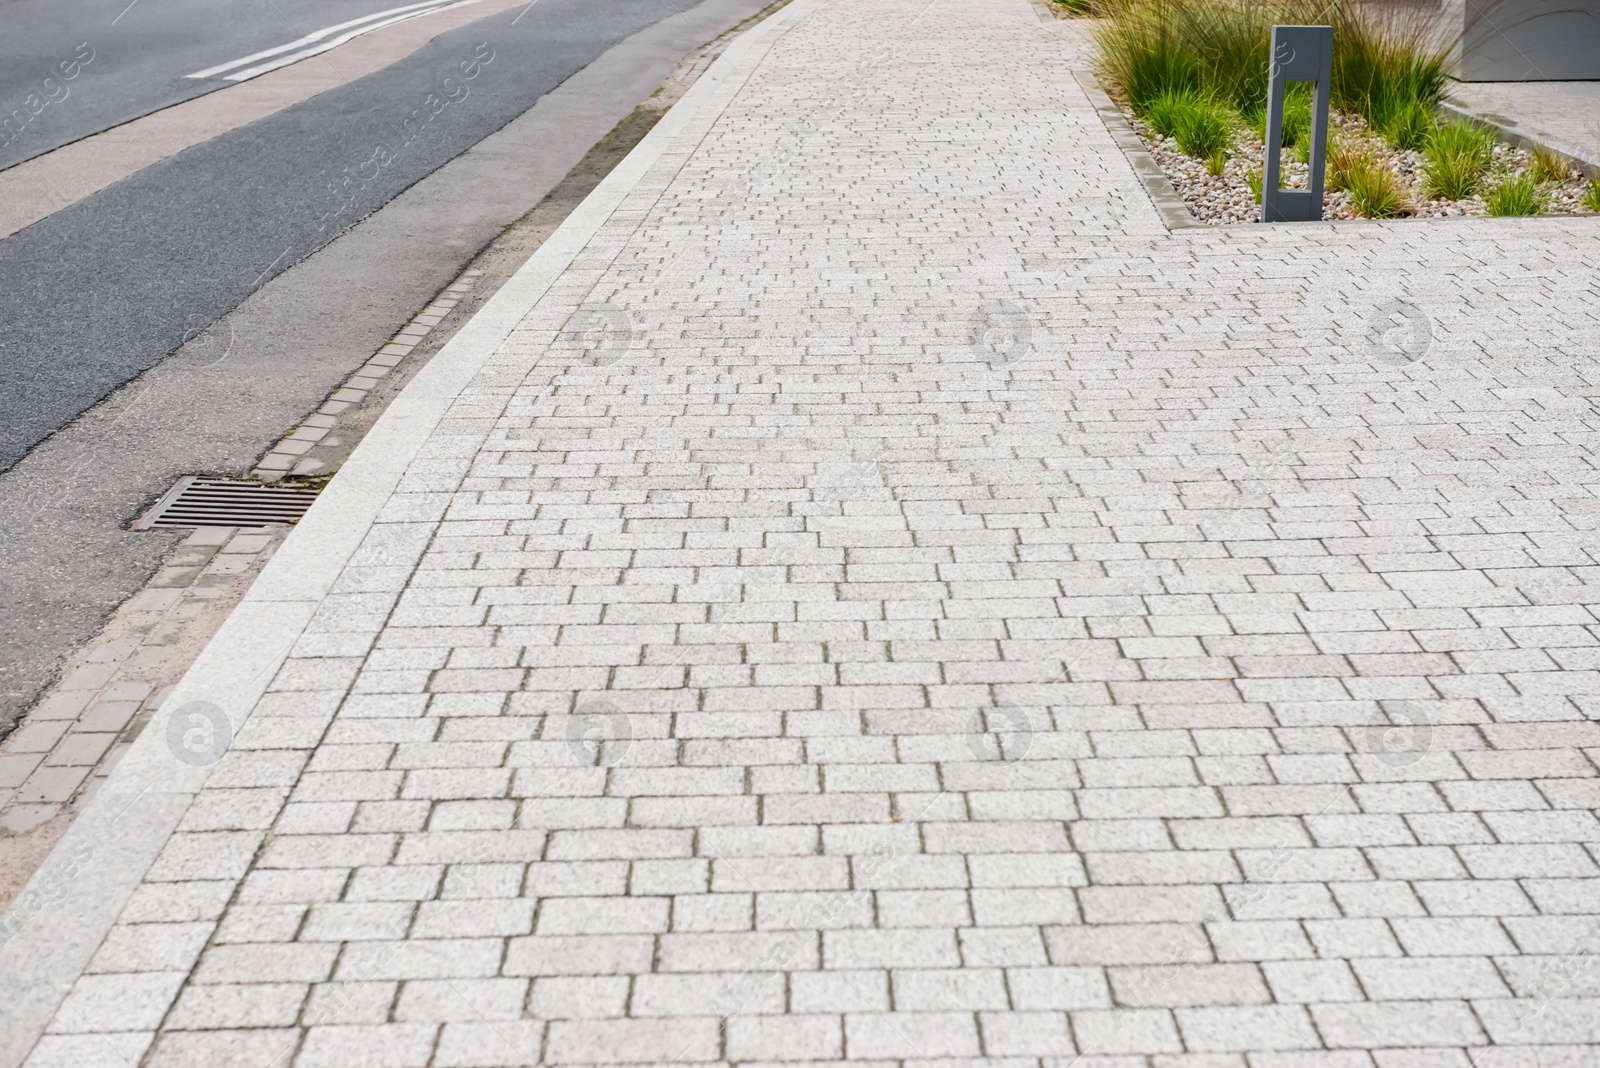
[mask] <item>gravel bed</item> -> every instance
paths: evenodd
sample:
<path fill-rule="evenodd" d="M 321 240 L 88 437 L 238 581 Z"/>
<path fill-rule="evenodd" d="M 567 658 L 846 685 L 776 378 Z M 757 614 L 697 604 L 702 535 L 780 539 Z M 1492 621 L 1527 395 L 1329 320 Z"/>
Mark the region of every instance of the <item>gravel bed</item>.
<path fill-rule="evenodd" d="M 1259 206 L 1250 187 L 1249 175 L 1260 170 L 1263 153 L 1262 141 L 1251 134 L 1242 135 L 1219 175 L 1210 175 L 1204 162 L 1181 152 L 1173 139 L 1156 136 L 1143 121 L 1129 114 L 1129 121 L 1199 223 L 1219 225 L 1259 221 Z M 1428 198 L 1423 191 L 1424 156 L 1421 152 L 1396 150 L 1368 131 L 1361 117 L 1330 113 L 1330 124 L 1338 134 L 1362 140 L 1399 175 L 1409 192 L 1407 216 L 1433 218 L 1489 215 L 1480 196 L 1458 201 Z M 1586 179 L 1573 170 L 1564 185 L 1546 188 L 1548 214 L 1591 213 L 1581 204 Z M 1526 168 L 1533 153 L 1497 141 L 1489 174 L 1498 175 Z M 1324 217 L 1328 219 L 1353 219 L 1361 217 L 1343 191 L 1324 194 Z M 1287 150 L 1280 156 L 1285 187 L 1306 188 L 1310 170 Z"/>

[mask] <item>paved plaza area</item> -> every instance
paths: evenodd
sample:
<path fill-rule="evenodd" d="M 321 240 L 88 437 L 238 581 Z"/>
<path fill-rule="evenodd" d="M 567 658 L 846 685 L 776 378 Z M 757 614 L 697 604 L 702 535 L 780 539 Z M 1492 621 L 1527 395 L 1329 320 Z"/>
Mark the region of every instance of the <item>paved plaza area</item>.
<path fill-rule="evenodd" d="M 1600 169 L 1600 81 L 1576 82 L 1494 82 L 1466 83 L 1451 81 L 1446 89 L 1449 99 L 1470 112 L 1517 131 L 1530 140 L 1553 147 L 1593 168 Z"/>
<path fill-rule="evenodd" d="M 1022 0 L 798 0 L 740 40 L 390 409 L 6 917 L 0 956 L 0 1064 L 346 1068 L 817 1063 L 1040 1068 L 1578 1068 L 1600 1064 L 1600 473 L 1600 219 L 1577 217 L 1168 229 L 1089 100 L 1086 33 Z"/>

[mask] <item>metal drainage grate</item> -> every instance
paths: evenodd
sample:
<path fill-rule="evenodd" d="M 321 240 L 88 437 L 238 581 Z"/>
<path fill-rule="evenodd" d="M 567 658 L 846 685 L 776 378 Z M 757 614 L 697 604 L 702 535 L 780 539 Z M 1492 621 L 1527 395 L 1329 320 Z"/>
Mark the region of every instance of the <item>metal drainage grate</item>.
<path fill-rule="evenodd" d="M 170 527 L 228 526 L 247 527 L 294 523 L 304 515 L 318 495 L 319 488 L 296 486 L 263 485 L 255 482 L 212 478 L 186 477 L 178 482 L 156 505 L 135 523 L 135 529 Z"/>

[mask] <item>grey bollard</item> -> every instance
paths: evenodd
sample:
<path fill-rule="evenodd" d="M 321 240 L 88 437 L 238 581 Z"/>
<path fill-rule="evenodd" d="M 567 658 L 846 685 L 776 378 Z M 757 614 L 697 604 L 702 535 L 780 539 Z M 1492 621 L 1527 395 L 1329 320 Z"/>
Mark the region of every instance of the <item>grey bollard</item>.
<path fill-rule="evenodd" d="M 1317 221 L 1322 217 L 1330 90 L 1333 31 L 1331 26 L 1277 26 L 1272 27 L 1268 93 L 1266 142 L 1262 181 L 1262 222 Z M 1314 82 L 1309 182 L 1306 190 L 1280 189 L 1280 160 L 1284 105 L 1288 82 Z"/>

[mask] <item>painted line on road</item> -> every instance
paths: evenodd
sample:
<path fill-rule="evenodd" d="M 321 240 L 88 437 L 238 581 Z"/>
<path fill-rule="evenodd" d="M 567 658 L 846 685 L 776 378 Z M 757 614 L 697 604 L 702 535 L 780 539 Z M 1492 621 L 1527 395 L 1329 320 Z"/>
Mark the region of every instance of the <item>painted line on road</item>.
<path fill-rule="evenodd" d="M 457 0 L 457 2 L 391 18 L 381 22 L 359 28 L 322 44 L 243 71 L 225 76 L 225 80 L 236 83 L 246 81 L 280 68 L 323 53 L 366 33 L 415 18 L 450 10 L 478 2 L 478 0 Z"/>
<path fill-rule="evenodd" d="M 236 59 L 183 76 L 189 79 L 206 79 L 220 76 L 230 81 L 242 81 L 331 49 L 367 32 L 474 0 L 425 0 L 421 2 L 385 10 L 318 30 L 291 42 Z M 223 73 L 264 59 L 271 61 L 233 74 Z"/>
<path fill-rule="evenodd" d="M 176 153 L 401 61 L 441 34 L 521 5 L 525 0 L 480 0 L 474 10 L 457 10 L 453 2 L 426 12 L 437 17 L 430 23 L 402 23 L 338 46 L 336 64 L 289 64 L 262 77 L 230 85 L 143 116 L 0 171 L 0 239 Z"/>

